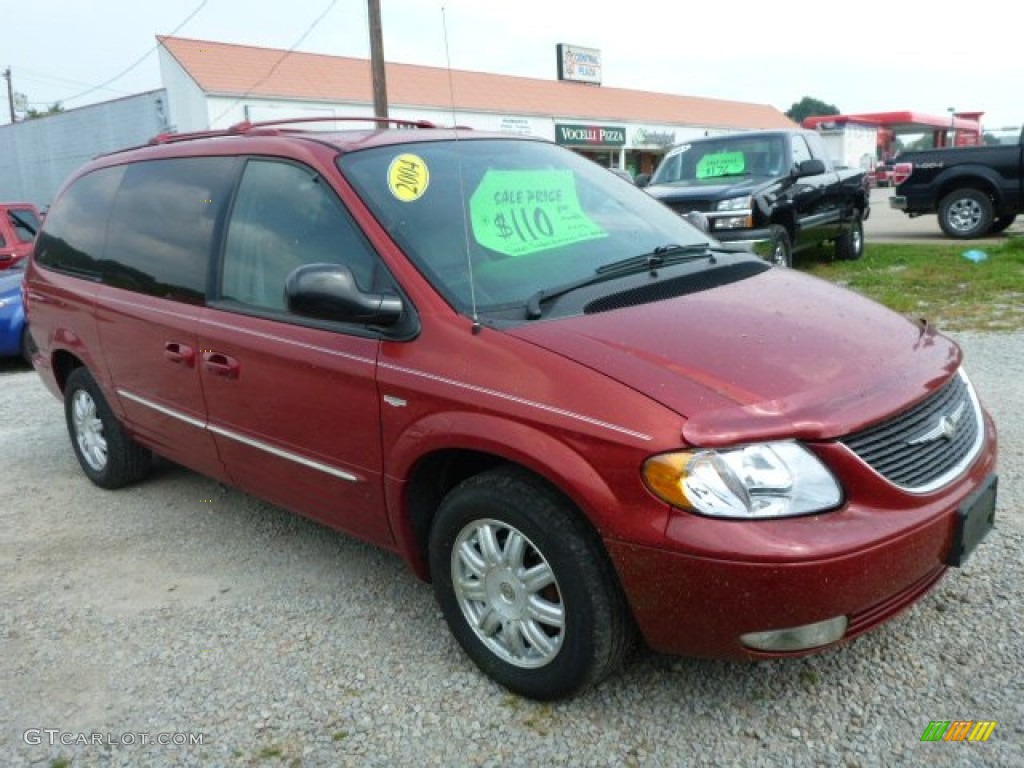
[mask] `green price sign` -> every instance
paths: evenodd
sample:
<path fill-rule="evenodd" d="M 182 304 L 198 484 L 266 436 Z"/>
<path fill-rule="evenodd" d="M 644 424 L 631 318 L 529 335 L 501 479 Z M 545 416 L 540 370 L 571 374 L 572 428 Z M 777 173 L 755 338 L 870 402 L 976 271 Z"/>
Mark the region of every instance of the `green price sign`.
<path fill-rule="evenodd" d="M 707 178 L 740 174 L 745 171 L 745 157 L 742 151 L 725 152 L 706 155 L 696 164 L 696 178 Z"/>
<path fill-rule="evenodd" d="M 509 256 L 521 256 L 578 242 L 604 237 L 608 234 L 594 223 L 583 211 L 577 198 L 573 173 L 569 171 L 504 171 L 488 170 L 469 200 L 471 225 L 475 239 L 484 247 Z"/>

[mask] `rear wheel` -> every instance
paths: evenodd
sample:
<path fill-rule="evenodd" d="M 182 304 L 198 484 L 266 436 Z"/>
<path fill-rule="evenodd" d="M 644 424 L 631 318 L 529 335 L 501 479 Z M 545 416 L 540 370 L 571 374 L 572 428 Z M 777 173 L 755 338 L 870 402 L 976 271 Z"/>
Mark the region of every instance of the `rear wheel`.
<path fill-rule="evenodd" d="M 854 214 L 849 230 L 835 241 L 836 257 L 841 260 L 857 260 L 863 255 L 864 244 L 863 225 L 862 217 L 859 211 Z"/>
<path fill-rule="evenodd" d="M 1004 231 L 1013 224 L 1016 218 L 1016 214 L 1011 214 L 996 218 L 989 231 L 990 234 L 997 234 Z"/>
<path fill-rule="evenodd" d="M 978 190 L 969 188 L 956 190 L 946 196 L 939 204 L 938 217 L 941 229 L 949 237 L 957 239 L 973 239 L 989 233 L 993 224 L 994 212 L 992 201 L 987 194 Z"/>
<path fill-rule="evenodd" d="M 786 229 L 780 225 L 771 225 L 771 231 L 772 239 L 769 260 L 773 265 L 783 267 L 792 267 L 792 241 Z"/>
<path fill-rule="evenodd" d="M 434 592 L 453 635 L 478 667 L 497 682 L 519 694 L 539 700 L 550 700 L 568 696 L 610 674 L 621 662 L 633 639 L 632 623 L 620 587 L 600 542 L 572 505 L 546 483 L 522 471 L 505 467 L 472 477 L 451 491 L 442 503 L 431 530 L 429 555 Z"/>
<path fill-rule="evenodd" d="M 21 354 L 24 360 L 31 365 L 32 363 L 32 358 L 35 348 L 34 343 L 29 331 L 28 325 L 27 324 L 23 326 L 21 338 Z"/>
<path fill-rule="evenodd" d="M 115 417 L 93 377 L 85 367 L 75 368 L 69 376 L 65 388 L 65 411 L 68 430 L 76 456 L 85 474 L 98 486 L 109 489 L 115 489 L 139 480 L 147 474 L 151 463 L 151 453 L 132 440 Z"/>

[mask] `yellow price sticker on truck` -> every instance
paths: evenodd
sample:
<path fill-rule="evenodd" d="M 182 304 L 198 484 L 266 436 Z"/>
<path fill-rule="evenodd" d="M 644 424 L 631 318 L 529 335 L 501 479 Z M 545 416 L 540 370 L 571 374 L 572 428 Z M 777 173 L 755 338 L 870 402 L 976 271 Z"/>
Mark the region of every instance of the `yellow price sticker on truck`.
<path fill-rule="evenodd" d="M 471 227 L 476 241 L 484 247 L 509 256 L 522 256 L 545 250 L 603 237 L 608 235 L 584 213 L 577 197 L 573 172 L 560 170 L 528 171 L 506 171 L 488 170 L 469 200 Z"/>
<path fill-rule="evenodd" d="M 740 151 L 709 154 L 700 159 L 696 166 L 696 178 L 709 178 L 741 174 L 745 171 L 745 155 Z"/>
<path fill-rule="evenodd" d="M 424 160 L 415 154 L 401 154 L 394 158 L 388 167 L 388 182 L 389 188 L 394 197 L 403 202 L 411 202 L 420 198 L 425 192 L 429 184 L 429 170 Z"/>

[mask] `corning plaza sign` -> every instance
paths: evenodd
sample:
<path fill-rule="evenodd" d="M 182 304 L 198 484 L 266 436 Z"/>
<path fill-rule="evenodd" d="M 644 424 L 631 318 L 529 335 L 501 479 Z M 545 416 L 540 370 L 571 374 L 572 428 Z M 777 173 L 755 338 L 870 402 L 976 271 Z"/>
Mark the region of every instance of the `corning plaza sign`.
<path fill-rule="evenodd" d="M 626 132 L 624 127 L 614 127 L 568 124 L 556 124 L 556 143 L 563 145 L 585 145 L 624 146 L 626 142 Z"/>

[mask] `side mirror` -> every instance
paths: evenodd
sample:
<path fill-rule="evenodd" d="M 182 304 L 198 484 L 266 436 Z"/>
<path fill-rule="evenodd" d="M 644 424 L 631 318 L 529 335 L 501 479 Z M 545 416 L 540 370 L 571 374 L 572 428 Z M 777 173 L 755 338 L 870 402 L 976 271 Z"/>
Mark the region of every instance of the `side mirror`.
<path fill-rule="evenodd" d="M 825 165 L 823 161 L 819 159 L 811 159 L 800 162 L 794 175 L 797 178 L 825 174 Z"/>
<path fill-rule="evenodd" d="M 644 174 L 639 174 L 635 177 L 634 182 L 637 187 L 645 187 L 650 184 L 651 174 L 642 173 Z"/>
<path fill-rule="evenodd" d="M 285 292 L 288 309 L 294 313 L 316 318 L 335 321 L 377 325 L 394 325 L 403 314 L 403 303 L 401 297 L 388 293 L 371 293 L 362 291 L 358 286 L 351 271 L 347 266 L 332 264 L 310 264 L 299 267 L 291 272 L 285 281 Z"/>

